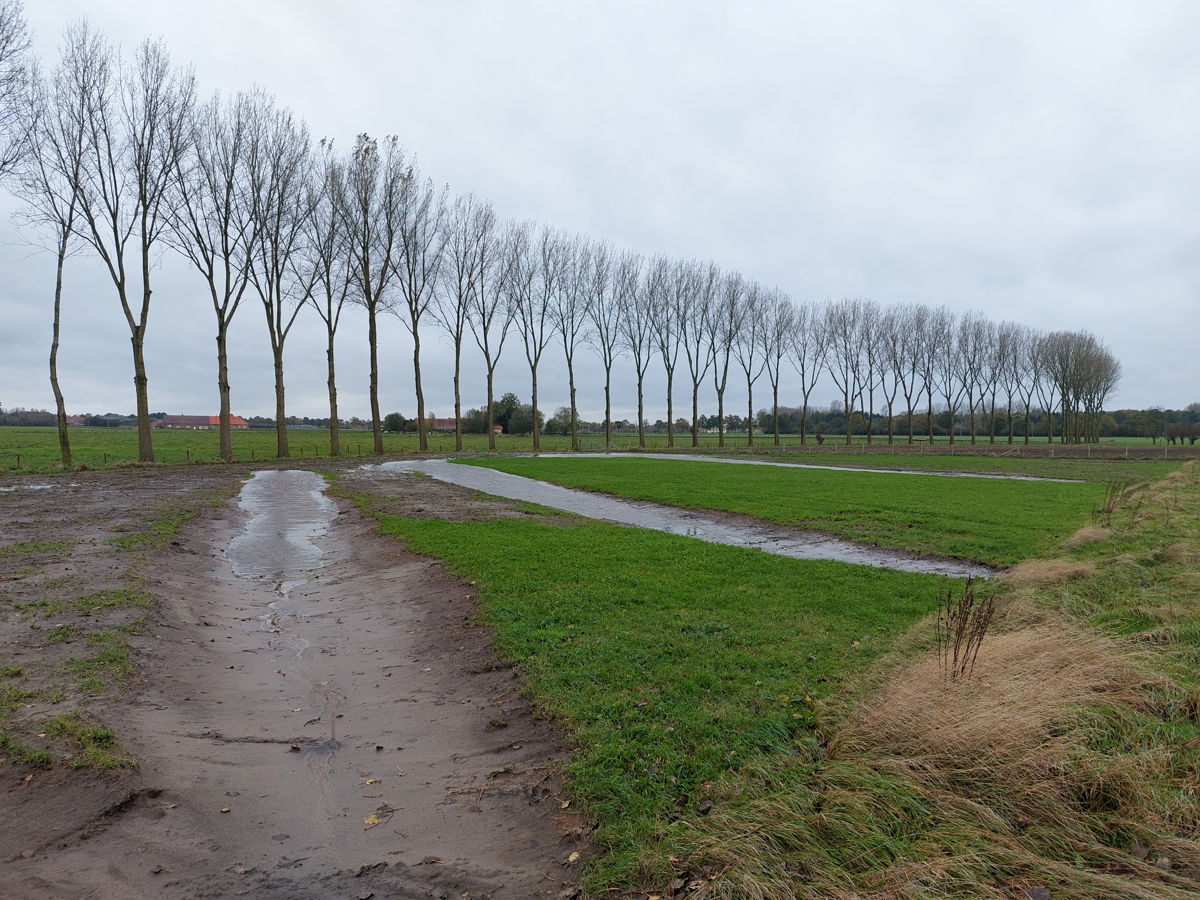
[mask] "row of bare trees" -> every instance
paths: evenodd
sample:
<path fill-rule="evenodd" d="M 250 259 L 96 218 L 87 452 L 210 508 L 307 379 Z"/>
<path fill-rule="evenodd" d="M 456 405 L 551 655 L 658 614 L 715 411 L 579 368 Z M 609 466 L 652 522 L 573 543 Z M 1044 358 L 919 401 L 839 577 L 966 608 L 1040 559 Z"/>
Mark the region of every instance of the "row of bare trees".
<path fill-rule="evenodd" d="M 719 444 L 724 445 L 725 402 L 731 379 L 745 385 L 748 421 L 754 418 L 754 390 L 765 372 L 770 385 L 778 444 L 780 384 L 790 369 L 798 377 L 805 415 L 816 384 L 827 377 L 843 397 L 849 439 L 856 412 L 864 417 L 869 441 L 875 412 L 886 407 L 889 442 L 897 408 L 909 416 L 908 441 L 923 398 L 931 436 L 935 396 L 955 416 L 964 409 L 974 443 L 979 420 L 987 420 L 994 442 L 997 403 L 1002 401 L 1011 426 L 1014 412 L 1062 407 L 1066 439 L 1095 440 L 1097 415 L 1120 373 L 1115 359 L 1093 336 L 1081 333 L 1037 334 L 1023 326 L 916 305 L 883 307 L 867 299 L 796 305 L 783 293 L 707 262 L 645 256 L 532 222 L 501 222 L 490 204 L 472 195 L 455 197 L 426 177 L 396 139 L 359 135 L 348 151 L 311 139 L 304 123 L 260 90 L 199 100 L 192 72 L 173 66 L 162 43 L 146 42 L 128 59 L 84 23 L 66 31 L 61 61 L 48 75 L 32 67 L 12 93 L 10 125 L 22 153 L 6 154 L 0 164 L 16 170 L 16 190 L 26 201 L 25 219 L 49 238 L 57 260 L 51 364 L 64 464 L 71 464 L 65 409 L 56 370 L 64 260 L 78 248 L 100 258 L 130 330 L 141 460 L 153 460 L 144 348 L 151 306 L 153 262 L 164 246 L 187 258 L 207 287 L 216 322 L 221 457 L 232 457 L 227 341 L 232 323 L 246 296 L 258 298 L 273 358 L 278 455 L 286 457 L 285 358 L 286 338 L 305 309 L 325 323 L 331 453 L 341 452 L 334 343 L 347 303 L 365 311 L 374 449 L 383 452 L 379 375 L 379 316 L 396 315 L 411 336 L 420 449 L 428 449 L 421 357 L 423 332 L 433 323 L 452 343 L 456 444 L 462 449 L 462 367 L 471 342 L 482 358 L 486 380 L 489 442 L 494 446 L 492 414 L 495 370 L 507 345 L 519 344 L 529 370 L 534 423 L 538 422 L 539 380 L 550 351 L 566 364 L 572 449 L 579 449 L 576 375 L 582 352 L 596 355 L 604 376 L 606 442 L 612 442 L 613 371 L 623 360 L 636 382 L 639 443 L 645 445 L 645 382 L 656 361 L 666 375 L 667 444 L 676 445 L 674 402 L 677 380 L 690 388 L 691 445 L 698 445 L 700 394 L 710 383 L 718 406 Z M 0 30 L 7 15 L 21 23 L 14 0 L 0 0 Z M 23 29 L 16 28 L 14 60 L 24 51 Z M 7 45 L 0 34 L 0 68 Z"/>

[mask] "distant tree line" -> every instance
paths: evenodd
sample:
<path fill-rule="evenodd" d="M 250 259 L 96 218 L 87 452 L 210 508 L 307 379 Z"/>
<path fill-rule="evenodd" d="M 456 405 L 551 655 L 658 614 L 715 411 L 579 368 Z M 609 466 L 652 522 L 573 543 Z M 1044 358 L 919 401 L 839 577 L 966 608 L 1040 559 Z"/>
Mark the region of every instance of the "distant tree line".
<path fill-rule="evenodd" d="M 221 457 L 232 457 L 227 340 L 244 299 L 260 308 L 274 371 L 277 454 L 288 456 L 285 368 L 287 338 L 300 315 L 315 315 L 324 323 L 331 453 L 340 453 L 335 338 L 349 304 L 362 310 L 369 371 L 370 424 L 376 453 L 383 449 L 378 359 L 380 314 L 397 316 L 411 336 L 418 446 L 428 448 L 421 343 L 431 329 L 446 333 L 453 345 L 453 371 L 436 374 L 453 382 L 457 448 L 465 431 L 483 431 L 495 447 L 495 426 L 529 434 L 536 451 L 544 425 L 569 436 L 572 450 L 580 445 L 575 371 L 583 354 L 594 356 L 604 373 L 604 440 L 612 441 L 613 372 L 619 366 L 634 376 L 639 444 L 645 445 L 645 380 L 652 365 L 666 374 L 664 432 L 671 447 L 687 432 L 696 447 L 702 427 L 699 403 L 715 401 L 719 445 L 732 421 L 725 405 L 731 382 L 745 388 L 745 422 L 755 421 L 754 390 L 765 374 L 775 443 L 783 431 L 781 389 L 799 397 L 801 441 L 811 432 L 810 398 L 818 382 L 832 382 L 838 392 L 846 441 L 860 428 L 867 438 L 906 439 L 936 433 L 935 404 L 947 413 L 950 439 L 1031 439 L 1031 424 L 1040 411 L 1049 439 L 1097 441 L 1104 403 L 1119 382 L 1120 364 L 1098 339 L 1084 331 L 1038 332 L 1023 325 L 914 304 L 886 306 L 859 297 L 823 303 L 795 302 L 781 290 L 704 261 L 645 255 L 535 222 L 499 220 L 489 202 L 434 184 L 395 137 L 360 135 L 344 150 L 326 138 L 314 142 L 302 120 L 259 89 L 201 99 L 192 73 L 173 64 L 162 42 L 148 41 L 126 56 L 85 23 L 67 29 L 58 65 L 45 74 L 26 58 L 28 43 L 17 0 L 0 0 L 0 122 L 13 147 L 0 159 L 25 207 L 24 218 L 57 254 L 50 367 L 64 464 L 71 464 L 65 408 L 56 368 L 65 259 L 80 248 L 99 260 L 130 333 L 140 460 L 153 460 L 145 350 L 156 259 L 168 248 L 190 261 L 214 311 Z M 517 347 L 529 369 L 529 405 L 495 395 L 494 373 L 504 351 Z M 550 352 L 565 362 L 567 405 L 544 421 L 539 378 Z M 463 414 L 460 384 L 465 352 L 480 359 L 486 379 L 485 403 Z M 677 417 L 675 399 L 681 388 L 691 402 Z"/>

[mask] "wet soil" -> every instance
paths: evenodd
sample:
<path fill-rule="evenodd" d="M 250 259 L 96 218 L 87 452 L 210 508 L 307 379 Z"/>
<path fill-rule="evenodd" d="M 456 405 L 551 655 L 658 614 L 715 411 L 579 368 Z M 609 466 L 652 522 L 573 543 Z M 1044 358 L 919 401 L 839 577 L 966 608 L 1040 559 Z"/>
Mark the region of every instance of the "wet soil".
<path fill-rule="evenodd" d="M 495 657 L 467 586 L 373 530 L 373 524 L 347 504 L 327 498 L 311 473 L 259 473 L 248 485 L 241 502 L 210 506 L 237 488 L 245 468 L 205 469 L 86 473 L 52 490 L 16 490 L 0 495 L 6 522 L 0 545 L 74 543 L 45 567 L 35 559 L 4 559 L 6 569 L 27 572 L 0 585 L 34 597 L 64 564 L 85 581 L 110 567 L 114 584 L 123 583 L 110 538 L 142 527 L 148 506 L 193 504 L 202 489 L 204 510 L 174 537 L 144 554 L 151 605 L 143 634 L 130 639 L 141 677 L 124 695 L 65 701 L 81 704 L 90 720 L 112 727 L 142 764 L 132 774 L 104 775 L 57 765 L 45 772 L 0 763 L 0 816 L 11 825 L 0 833 L 0 897 L 536 897 L 570 892 L 586 833 L 577 821 L 562 818 L 553 761 L 563 752 L 561 736 L 524 703 L 515 674 Z M 13 612 L 0 623 L 5 656 L 36 653 L 26 616 Z M 55 707 L 36 699 L 20 715 L 30 729 Z M 485 515 L 473 505 L 486 502 L 460 492 L 464 515 Z M 413 478 L 406 503 L 437 482 Z M 425 502 L 442 510 L 453 506 L 444 495 Z"/>

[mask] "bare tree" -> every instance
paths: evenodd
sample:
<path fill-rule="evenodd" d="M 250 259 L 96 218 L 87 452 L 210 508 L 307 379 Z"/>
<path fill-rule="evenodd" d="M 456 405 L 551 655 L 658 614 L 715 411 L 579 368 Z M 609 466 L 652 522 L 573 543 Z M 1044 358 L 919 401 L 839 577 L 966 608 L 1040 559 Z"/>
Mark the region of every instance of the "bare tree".
<path fill-rule="evenodd" d="M 217 367 L 219 399 L 219 458 L 232 459 L 230 388 L 228 365 L 228 331 L 250 281 L 256 238 L 252 205 L 248 203 L 249 147 L 257 110 L 266 102 L 262 97 L 242 94 L 226 105 L 217 97 L 195 110 L 189 120 L 189 152 L 176 158 L 175 198 L 171 204 L 171 230 L 166 236 L 205 279 L 216 320 Z"/>
<path fill-rule="evenodd" d="M 139 461 L 154 461 L 144 350 L 152 295 L 151 274 L 155 253 L 169 223 L 171 190 L 179 157 L 184 153 L 191 133 L 187 125 L 195 91 L 193 75 L 173 68 L 162 42 L 143 42 L 130 62 L 124 65 L 114 48 L 82 26 L 73 38 L 75 48 L 68 54 L 70 90 L 82 97 L 85 137 L 84 153 L 75 189 L 79 215 L 75 230 L 101 260 L 113 284 L 130 332 L 136 397 Z"/>
<path fill-rule="evenodd" d="M 716 298 L 709 315 L 710 353 L 713 363 L 714 388 L 718 398 L 718 447 L 725 447 L 725 422 L 724 397 L 728 379 L 730 360 L 747 314 L 747 287 L 743 278 L 738 273 L 730 273 L 718 281 Z"/>
<path fill-rule="evenodd" d="M 36 136 L 28 131 L 24 107 L 28 99 L 27 82 L 28 70 L 27 61 L 30 39 L 20 0 L 0 0 L 0 177 L 14 170 L 26 148 L 35 149 L 27 141 Z"/>
<path fill-rule="evenodd" d="M 335 355 L 335 339 L 344 307 L 349 295 L 353 272 L 347 232 L 342 214 L 344 200 L 340 193 L 345 185 L 343 161 L 336 154 L 332 141 L 322 139 L 319 161 L 306 186 L 309 216 L 303 245 L 294 259 L 302 296 L 324 322 L 326 333 L 327 387 L 330 416 L 330 454 L 335 457 L 341 454 Z"/>
<path fill-rule="evenodd" d="M 654 335 L 654 321 L 649 275 L 642 277 L 642 257 L 628 250 L 619 257 L 614 274 L 614 289 L 619 312 L 618 325 L 620 346 L 628 352 L 633 362 L 637 385 L 637 420 L 639 448 L 645 449 L 644 380 L 653 353 Z"/>
<path fill-rule="evenodd" d="M 286 340 L 304 303 L 303 287 L 295 276 L 294 256 L 303 249 L 309 226 L 309 185 L 313 161 L 307 128 L 291 111 L 260 95 L 253 108 L 252 135 L 248 150 L 248 188 L 257 237 L 251 274 L 251 280 L 263 308 L 273 359 L 277 455 L 282 458 L 289 455 L 286 408 L 284 358 Z"/>
<path fill-rule="evenodd" d="M 664 366 L 666 375 L 667 425 L 667 447 L 674 447 L 673 382 L 680 348 L 679 319 L 674 297 L 687 290 L 686 283 L 677 285 L 675 280 L 687 278 L 687 271 L 661 255 L 651 259 L 647 273 L 647 298 L 654 342 Z"/>
<path fill-rule="evenodd" d="M 1012 325 L 1012 344 L 1006 360 L 1006 367 L 1003 378 L 1007 396 L 1008 412 L 1008 442 L 1013 444 L 1015 432 L 1013 416 L 1014 397 L 1024 414 L 1023 442 L 1029 444 L 1030 409 L 1032 404 L 1033 381 L 1031 374 L 1030 346 L 1034 338 L 1032 329 L 1022 325 Z"/>
<path fill-rule="evenodd" d="M 398 201 L 400 236 L 399 250 L 394 264 L 398 271 L 397 283 L 405 302 L 406 315 L 399 316 L 413 338 L 413 358 L 414 382 L 417 404 L 418 443 L 421 451 L 428 451 L 428 438 L 420 360 L 420 322 L 433 300 L 443 259 L 445 246 L 446 188 L 437 189 L 430 180 L 421 178 L 413 165 L 399 182 Z"/>
<path fill-rule="evenodd" d="M 489 449 L 496 450 L 494 411 L 494 375 L 515 311 L 513 304 L 508 302 L 509 268 L 516 255 L 512 245 L 528 240 L 526 226 L 509 224 L 501 234 L 495 227 L 494 220 L 484 221 L 485 215 L 481 212 L 480 228 L 477 232 L 478 285 L 469 295 L 468 324 L 476 343 L 484 357 L 486 380 L 486 422 Z"/>
<path fill-rule="evenodd" d="M 991 323 L 978 312 L 968 312 L 959 320 L 955 340 L 955 352 L 957 357 L 958 377 L 962 386 L 962 396 L 966 397 L 969 422 L 970 443 L 977 444 L 977 409 L 981 403 L 984 392 L 984 375 L 989 345 L 992 339 L 990 331 Z"/>
<path fill-rule="evenodd" d="M 782 361 L 789 352 L 795 320 L 795 309 L 787 296 L 777 289 L 773 289 L 766 295 L 760 348 L 772 390 L 773 441 L 775 447 L 781 444 L 780 423 L 779 388 L 782 375 Z M 801 439 L 803 443 L 804 437 L 802 428 Z"/>
<path fill-rule="evenodd" d="M 617 279 L 625 262 L 624 255 L 614 263 L 612 247 L 606 242 L 600 241 L 593 243 L 590 250 L 591 263 L 585 285 L 590 326 L 585 336 L 599 354 L 604 373 L 605 407 L 605 450 L 612 450 L 611 373 L 615 360 L 622 350 L 620 320 L 622 313 Z"/>
<path fill-rule="evenodd" d="M 894 309 L 893 340 L 894 344 L 891 351 L 892 362 L 905 404 L 907 443 L 912 444 L 914 440 L 914 404 L 920 395 L 924 341 L 927 328 L 928 308 L 917 304 L 907 304 Z"/>
<path fill-rule="evenodd" d="M 73 235 L 78 207 L 75 187 L 80 180 L 86 141 L 86 94 L 74 89 L 73 77 L 92 55 L 86 49 L 88 35 L 77 27 L 67 33 L 63 58 L 57 70 L 47 79 L 34 68 L 28 83 L 28 94 L 19 126 L 26 138 L 29 151 L 20 157 L 16 168 L 15 191 L 26 205 L 16 218 L 39 233 L 55 254 L 55 284 L 53 300 L 52 335 L 49 357 L 49 375 L 56 406 L 57 431 L 62 465 L 69 469 L 73 463 L 64 397 L 58 377 L 57 362 L 61 332 L 61 311 L 65 260 L 74 250 Z M 4 27 L 12 9 L 0 5 L 0 30 Z M 0 32 L 0 49 L 5 37 Z M 84 60 L 75 59 L 82 53 Z"/>
<path fill-rule="evenodd" d="M 958 324 L 955 316 L 943 307 L 934 311 L 930 320 L 931 329 L 929 335 L 931 341 L 928 351 L 931 355 L 933 379 L 929 390 L 936 388 L 945 403 L 949 419 L 948 424 L 949 442 L 954 443 L 957 412 L 965 385 L 962 376 L 962 363 L 958 350 L 956 336 Z M 929 410 L 930 440 L 933 441 L 932 410 L 932 400 L 930 399 Z"/>
<path fill-rule="evenodd" d="M 564 262 L 565 274 L 560 282 L 558 291 L 550 298 L 553 327 L 561 339 L 567 367 L 570 411 L 570 448 L 573 453 L 579 451 L 575 374 L 575 355 L 579 342 L 584 339 L 589 323 L 589 311 L 590 285 L 594 260 L 591 246 L 578 237 L 564 243 Z"/>
<path fill-rule="evenodd" d="M 396 273 L 396 260 L 401 242 L 400 201 L 401 186 L 408 176 L 405 155 L 395 136 L 384 137 L 382 151 L 378 141 L 365 134 L 359 134 L 345 166 L 338 194 L 352 264 L 353 300 L 366 310 L 368 322 L 369 368 L 369 399 L 371 411 L 374 453 L 383 453 L 382 422 L 379 400 L 378 339 L 378 314 L 388 308 L 390 286 Z"/>
<path fill-rule="evenodd" d="M 521 336 L 531 376 L 532 446 L 534 451 L 540 450 L 540 419 L 538 411 L 538 372 L 542 356 L 553 335 L 553 302 L 567 276 L 569 244 L 560 233 L 548 226 L 542 226 L 535 245 L 531 238 L 516 242 L 511 249 L 510 280 L 513 286 L 510 294 L 515 310 L 515 321 Z"/>
<path fill-rule="evenodd" d="M 831 377 L 841 393 L 846 420 L 846 445 L 852 443 L 853 418 L 856 404 L 862 394 L 864 366 L 861 357 L 864 351 L 861 341 L 864 302 L 859 299 L 845 299 L 828 305 L 825 309 L 824 322 L 828 343 L 828 360 L 827 367 Z"/>
<path fill-rule="evenodd" d="M 889 445 L 894 443 L 894 407 L 903 377 L 902 371 L 906 363 L 907 344 L 903 308 L 892 306 L 881 311 L 877 333 L 877 339 L 880 349 L 881 360 L 880 367 L 880 387 L 887 409 L 887 441 Z"/>
<path fill-rule="evenodd" d="M 734 352 L 746 379 L 747 395 L 747 447 L 753 447 L 754 412 L 753 397 L 754 385 L 763 373 L 767 358 L 761 353 L 763 330 L 766 326 L 765 302 L 767 295 L 757 282 L 750 282 L 745 289 L 743 319 L 734 341 Z"/>
<path fill-rule="evenodd" d="M 435 319 L 450 337 L 454 348 L 454 373 L 453 378 L 456 451 L 463 451 L 461 396 L 461 365 L 463 344 L 473 300 L 481 289 L 485 251 L 495 240 L 495 214 L 490 204 L 480 201 L 472 194 L 457 197 L 445 219 L 445 262 L 441 269 L 442 277 L 432 310 Z"/>
<path fill-rule="evenodd" d="M 801 421 L 801 444 L 806 443 L 806 431 L 810 397 L 823 372 L 827 369 L 830 344 L 826 325 L 827 317 L 824 309 L 809 303 L 802 303 L 795 307 L 787 300 L 787 329 L 783 335 L 782 346 L 799 377 L 802 396 Z"/>
<path fill-rule="evenodd" d="M 996 440 L 996 404 L 1001 388 L 1005 388 L 1008 396 L 1007 428 L 1008 434 L 1008 442 L 1012 444 L 1012 398 L 1014 391 L 1010 379 L 1014 372 L 1011 362 L 1019 332 L 1019 326 L 1011 322 L 1002 322 L 993 326 L 992 334 L 993 340 L 988 354 L 984 371 L 984 384 L 988 399 L 989 431 L 989 443 L 994 444 Z"/>
<path fill-rule="evenodd" d="M 882 322 L 882 314 L 878 304 L 869 299 L 861 300 L 857 339 L 860 349 L 857 360 L 858 406 L 865 410 L 866 432 L 866 443 L 873 444 L 874 392 L 880 386 L 885 368 L 885 356 L 879 336 L 879 332 Z M 862 403 L 865 394 L 866 402 L 865 408 Z"/>
<path fill-rule="evenodd" d="M 1059 333 L 1040 334 L 1031 348 L 1031 359 L 1034 389 L 1045 413 L 1047 438 L 1047 443 L 1053 443 L 1055 428 L 1055 418 L 1059 395 L 1059 381 L 1055 376 L 1055 347 Z"/>
<path fill-rule="evenodd" d="M 683 346 L 691 380 L 692 413 L 691 418 L 691 447 L 699 447 L 698 395 L 700 385 L 713 362 L 712 330 L 710 320 L 713 306 L 720 288 L 720 271 L 714 262 L 705 265 L 680 261 L 673 268 L 671 282 L 671 300 L 679 341 Z"/>

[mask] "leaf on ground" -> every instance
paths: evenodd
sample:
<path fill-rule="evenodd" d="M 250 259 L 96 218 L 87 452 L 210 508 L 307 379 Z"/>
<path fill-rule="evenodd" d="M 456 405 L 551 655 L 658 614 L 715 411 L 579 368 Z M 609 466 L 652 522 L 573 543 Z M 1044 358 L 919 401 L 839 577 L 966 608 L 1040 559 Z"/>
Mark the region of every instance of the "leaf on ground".
<path fill-rule="evenodd" d="M 368 829 L 372 828 L 389 820 L 394 813 L 394 809 L 388 806 L 384 805 L 378 808 L 374 813 L 364 818 L 363 823 Z"/>

